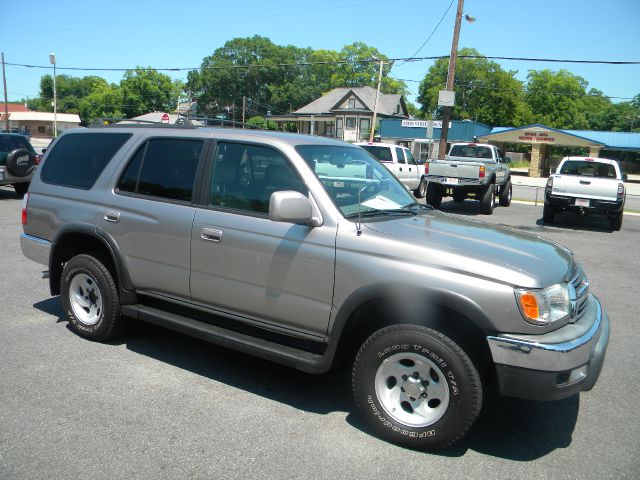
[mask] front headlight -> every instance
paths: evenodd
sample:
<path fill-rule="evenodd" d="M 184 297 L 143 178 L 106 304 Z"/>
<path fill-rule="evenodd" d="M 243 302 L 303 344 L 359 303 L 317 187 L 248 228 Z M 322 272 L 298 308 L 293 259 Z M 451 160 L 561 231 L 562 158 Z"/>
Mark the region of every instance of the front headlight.
<path fill-rule="evenodd" d="M 535 325 L 547 325 L 551 323 L 564 318 L 570 314 L 570 298 L 569 285 L 565 283 L 550 286 L 544 289 L 516 289 L 515 294 L 521 312 L 525 320 Z"/>

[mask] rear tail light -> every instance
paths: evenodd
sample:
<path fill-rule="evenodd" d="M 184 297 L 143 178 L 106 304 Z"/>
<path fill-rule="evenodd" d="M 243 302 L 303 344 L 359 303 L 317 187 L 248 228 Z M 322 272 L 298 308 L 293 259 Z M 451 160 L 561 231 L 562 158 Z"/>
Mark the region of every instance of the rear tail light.
<path fill-rule="evenodd" d="M 479 178 L 484 178 L 486 174 L 486 169 L 484 165 L 483 165 L 479 167 Z"/>
<path fill-rule="evenodd" d="M 25 193 L 22 203 L 22 208 L 21 217 L 22 225 L 26 225 L 27 223 L 27 208 L 29 193 Z"/>
<path fill-rule="evenodd" d="M 553 186 L 553 177 L 549 177 L 545 186 L 545 193 L 547 194 L 551 194 Z"/>
<path fill-rule="evenodd" d="M 617 196 L 618 201 L 622 200 L 624 196 L 625 192 L 624 185 L 623 183 L 618 183 Z"/>
<path fill-rule="evenodd" d="M 424 166 L 425 170 L 425 175 L 428 175 L 429 173 L 429 163 L 431 162 L 425 162 Z"/>

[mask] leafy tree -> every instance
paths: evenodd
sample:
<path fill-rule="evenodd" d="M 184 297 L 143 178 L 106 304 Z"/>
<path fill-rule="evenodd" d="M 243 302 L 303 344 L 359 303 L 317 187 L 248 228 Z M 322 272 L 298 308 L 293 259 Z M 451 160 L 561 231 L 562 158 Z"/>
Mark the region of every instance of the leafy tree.
<path fill-rule="evenodd" d="M 127 117 L 132 117 L 154 111 L 164 111 L 175 110 L 182 86 L 180 82 L 173 82 L 168 75 L 161 73 L 150 67 L 146 68 L 138 67 L 134 70 L 128 70 L 120 83 L 120 88 L 122 92 L 122 109 Z"/>
<path fill-rule="evenodd" d="M 100 118 L 125 118 L 126 116 L 123 107 L 122 90 L 118 85 L 112 84 L 105 83 L 97 86 L 90 94 L 80 100 L 79 107 L 79 113 L 84 125 L 89 124 L 94 120 Z"/>
<path fill-rule="evenodd" d="M 495 62 L 490 61 L 483 57 L 471 59 L 463 56 L 481 56 L 475 49 L 464 48 L 459 51 L 459 57 L 457 62 L 454 89 L 456 93 L 456 103 L 452 112 L 452 119 L 471 119 L 490 125 L 516 125 L 528 123 L 531 119 L 531 113 L 524 100 L 523 84 L 515 78 L 516 71 L 505 71 Z M 439 113 L 438 100 L 438 93 L 445 88 L 448 72 L 449 58 L 437 59 L 420 84 L 418 100 L 423 114 L 429 119 L 433 112 Z"/>
<path fill-rule="evenodd" d="M 585 99 L 587 83 L 582 77 L 575 75 L 564 69 L 554 72 L 546 69 L 541 71 L 529 71 L 526 86 L 526 100 L 532 111 L 535 122 L 561 129 L 589 129 L 589 123 L 585 109 Z"/>

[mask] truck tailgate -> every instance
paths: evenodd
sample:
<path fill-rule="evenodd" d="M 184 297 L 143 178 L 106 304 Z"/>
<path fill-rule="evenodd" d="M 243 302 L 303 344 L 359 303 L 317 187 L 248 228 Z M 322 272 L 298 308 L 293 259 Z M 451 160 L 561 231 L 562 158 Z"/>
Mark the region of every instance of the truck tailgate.
<path fill-rule="evenodd" d="M 617 191 L 620 180 L 603 178 L 568 175 L 556 175 L 553 179 L 552 195 L 559 195 L 571 197 L 575 197 L 615 201 L 617 197 Z"/>
<path fill-rule="evenodd" d="M 467 178 L 478 179 L 479 177 L 480 163 L 473 162 L 433 161 L 429 165 L 429 176 L 437 176 L 461 178 Z"/>

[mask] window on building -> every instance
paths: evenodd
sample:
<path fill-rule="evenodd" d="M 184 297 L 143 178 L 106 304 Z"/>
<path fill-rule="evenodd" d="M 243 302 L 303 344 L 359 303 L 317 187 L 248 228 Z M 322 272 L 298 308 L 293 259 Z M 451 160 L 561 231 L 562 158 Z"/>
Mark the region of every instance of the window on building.
<path fill-rule="evenodd" d="M 348 108 L 351 109 L 355 109 L 356 107 L 356 100 L 354 98 L 350 98 L 348 101 Z"/>
<path fill-rule="evenodd" d="M 356 127 L 356 117 L 346 117 L 345 122 L 345 129 L 352 130 L 354 130 Z"/>

